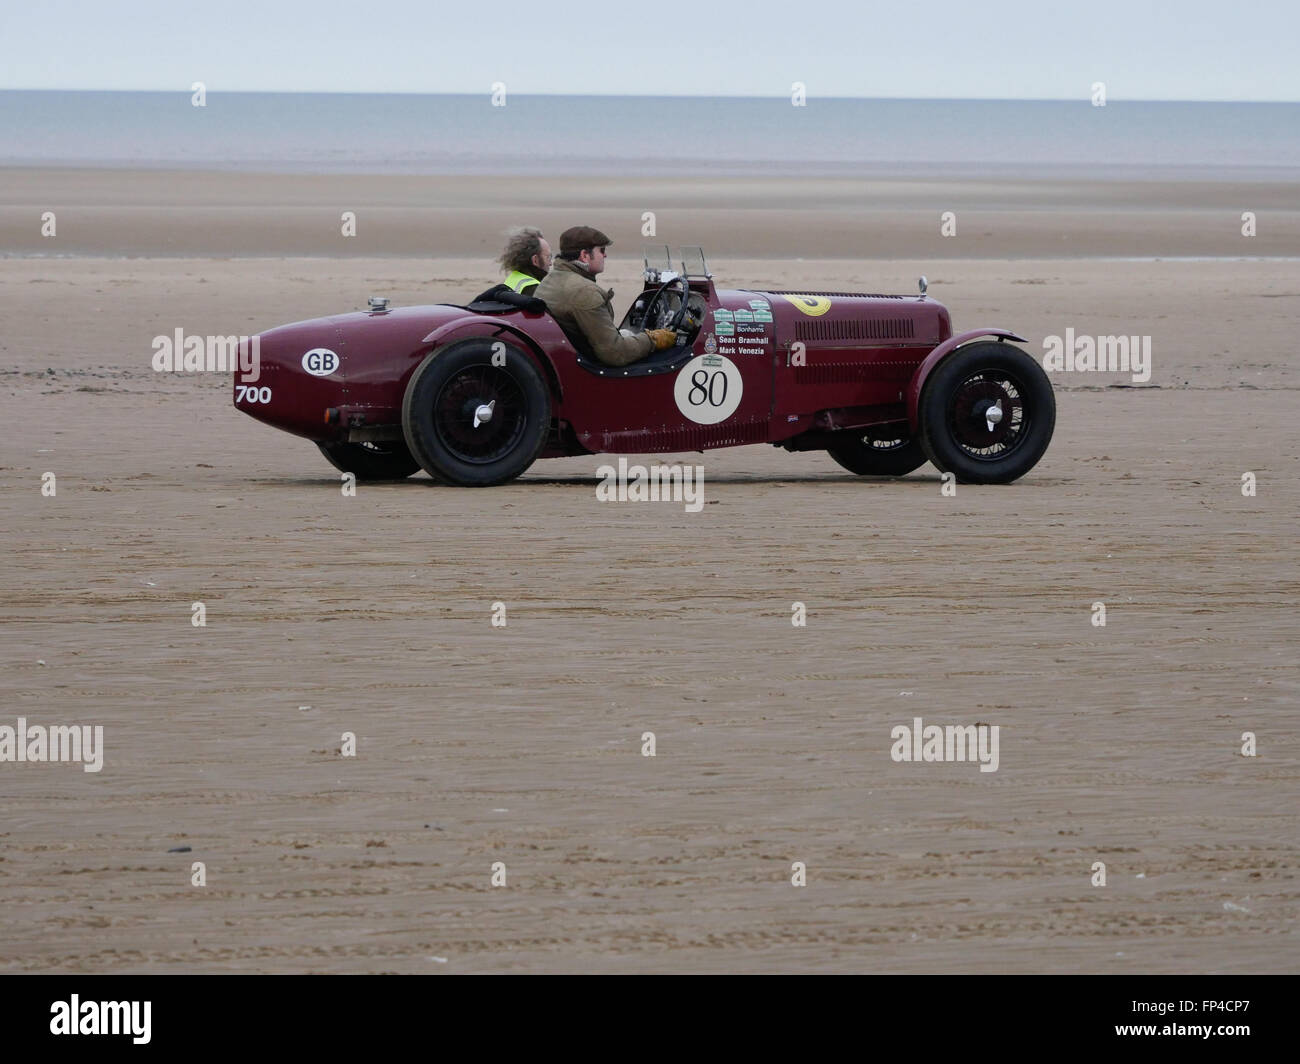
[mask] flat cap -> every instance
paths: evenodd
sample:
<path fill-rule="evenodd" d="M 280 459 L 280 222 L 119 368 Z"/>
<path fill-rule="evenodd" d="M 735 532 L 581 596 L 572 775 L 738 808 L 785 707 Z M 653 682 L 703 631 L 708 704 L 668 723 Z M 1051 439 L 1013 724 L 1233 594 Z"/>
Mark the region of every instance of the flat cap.
<path fill-rule="evenodd" d="M 566 230 L 561 234 L 559 244 L 561 254 L 575 254 L 584 249 L 595 247 L 604 247 L 612 244 L 612 240 L 599 230 L 588 226 L 578 226 Z"/>

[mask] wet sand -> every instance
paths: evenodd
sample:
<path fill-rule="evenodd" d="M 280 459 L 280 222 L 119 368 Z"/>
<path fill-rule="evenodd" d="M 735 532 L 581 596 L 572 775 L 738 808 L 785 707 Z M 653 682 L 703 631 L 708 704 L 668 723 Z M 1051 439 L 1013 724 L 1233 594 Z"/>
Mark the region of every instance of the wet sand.
<path fill-rule="evenodd" d="M 638 259 L 652 212 L 654 242 L 703 245 L 714 258 L 942 259 L 1120 257 L 1300 257 L 1300 211 L 1294 182 L 1250 180 L 1016 180 L 789 178 L 691 178 L 431 177 L 0 168 L 0 247 L 9 254 L 133 256 L 326 256 L 348 261 L 369 256 L 467 257 L 487 263 L 500 251 L 501 233 L 511 225 L 535 224 L 554 237 L 573 224 L 594 224 L 612 237 L 620 255 Z M 48 211 L 56 216 L 56 237 L 42 236 L 41 216 Z M 1255 235 L 1243 236 L 1243 212 L 1255 213 Z M 355 235 L 343 236 L 347 212 Z"/>

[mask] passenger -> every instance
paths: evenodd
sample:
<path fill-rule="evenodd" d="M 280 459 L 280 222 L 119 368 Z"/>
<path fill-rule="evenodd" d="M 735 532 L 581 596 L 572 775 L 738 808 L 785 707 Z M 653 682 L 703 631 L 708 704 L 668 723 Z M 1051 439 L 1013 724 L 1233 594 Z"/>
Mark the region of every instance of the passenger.
<path fill-rule="evenodd" d="M 504 284 L 521 295 L 535 295 L 535 289 L 551 268 L 552 262 L 551 248 L 539 228 L 532 227 L 520 227 L 508 231 L 506 245 L 497 262 L 508 272 Z"/>
<path fill-rule="evenodd" d="M 677 338 L 674 329 L 660 329 L 642 333 L 623 334 L 615 325 L 612 307 L 613 289 L 601 290 L 593 279 L 605 268 L 607 247 L 613 242 L 605 234 L 591 227 L 582 226 L 568 229 L 561 235 L 559 260 L 532 294 L 545 302 L 550 313 L 566 328 L 577 330 L 586 338 L 595 357 L 607 366 L 624 366 L 637 362 L 655 351 L 674 347 Z"/>

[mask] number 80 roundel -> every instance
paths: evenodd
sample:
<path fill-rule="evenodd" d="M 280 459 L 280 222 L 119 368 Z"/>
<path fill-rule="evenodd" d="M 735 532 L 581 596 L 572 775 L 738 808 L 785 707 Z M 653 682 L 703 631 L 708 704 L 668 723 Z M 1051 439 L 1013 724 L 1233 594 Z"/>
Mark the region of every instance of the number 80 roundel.
<path fill-rule="evenodd" d="M 739 406 L 743 392 L 743 383 L 740 370 L 734 362 L 724 356 L 706 353 L 693 359 L 678 372 L 674 387 L 675 401 L 682 414 L 697 424 L 716 424 L 731 416 Z"/>

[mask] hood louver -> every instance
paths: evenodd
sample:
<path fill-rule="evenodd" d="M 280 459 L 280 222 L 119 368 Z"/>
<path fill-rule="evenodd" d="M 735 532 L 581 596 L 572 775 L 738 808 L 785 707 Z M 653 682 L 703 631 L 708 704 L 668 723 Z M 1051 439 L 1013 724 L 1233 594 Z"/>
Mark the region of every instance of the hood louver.
<path fill-rule="evenodd" d="M 800 320 L 795 323 L 795 335 L 797 340 L 816 341 L 853 340 L 894 340 L 915 338 L 915 322 L 910 319 L 875 319 L 871 320 Z"/>

